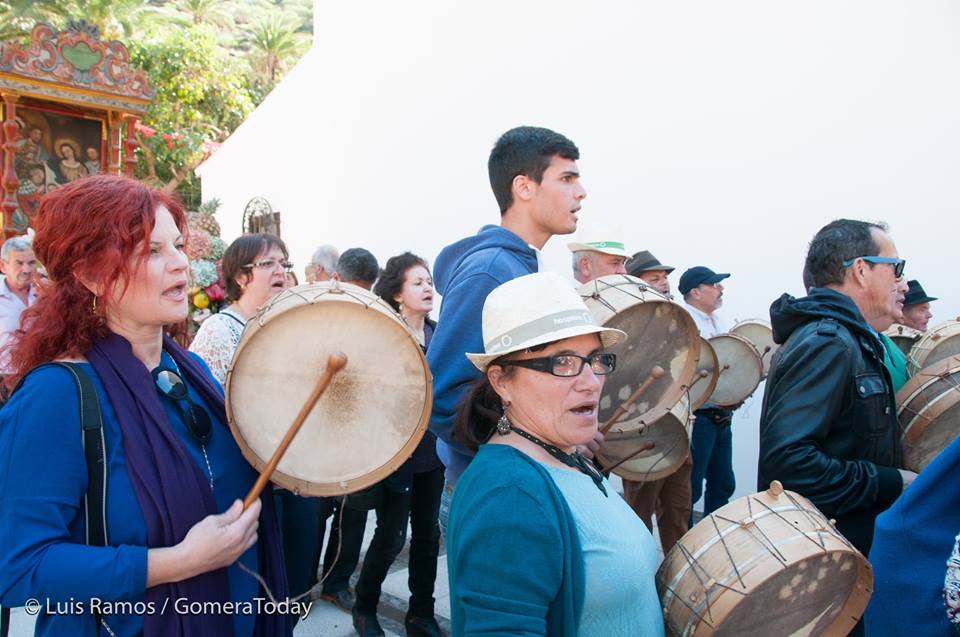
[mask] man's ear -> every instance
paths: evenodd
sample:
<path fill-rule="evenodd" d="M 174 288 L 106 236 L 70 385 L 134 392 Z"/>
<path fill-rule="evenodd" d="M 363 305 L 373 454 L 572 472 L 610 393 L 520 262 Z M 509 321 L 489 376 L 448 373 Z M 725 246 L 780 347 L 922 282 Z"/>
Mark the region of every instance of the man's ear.
<path fill-rule="evenodd" d="M 516 175 L 512 182 L 512 190 L 514 201 L 518 200 L 526 202 L 532 200 L 539 185 L 536 181 L 525 175 Z"/>

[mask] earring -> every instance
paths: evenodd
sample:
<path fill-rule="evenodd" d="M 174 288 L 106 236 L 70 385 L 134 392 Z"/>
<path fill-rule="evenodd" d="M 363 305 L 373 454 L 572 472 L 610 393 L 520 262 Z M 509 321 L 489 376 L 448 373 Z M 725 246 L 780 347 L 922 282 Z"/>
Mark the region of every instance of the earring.
<path fill-rule="evenodd" d="M 92 307 L 92 312 L 93 314 L 97 314 L 97 296 L 93 294 Z"/>
<path fill-rule="evenodd" d="M 498 434 L 502 436 L 509 434 L 511 430 L 511 424 L 507 416 L 508 404 L 505 404 L 503 408 L 503 412 L 500 418 L 497 423 L 496 428 Z"/>

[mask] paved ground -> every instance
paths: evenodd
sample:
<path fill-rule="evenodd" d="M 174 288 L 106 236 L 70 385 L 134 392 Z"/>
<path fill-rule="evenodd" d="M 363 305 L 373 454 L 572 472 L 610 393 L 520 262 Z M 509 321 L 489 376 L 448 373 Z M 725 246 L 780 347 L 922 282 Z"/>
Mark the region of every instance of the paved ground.
<path fill-rule="evenodd" d="M 406 547 L 394 564 L 384 584 L 379 613 L 381 624 L 389 637 L 404 635 L 403 620 L 407 606 L 408 593 L 407 582 L 407 550 Z M 355 635 L 350 615 L 339 610 L 331 604 L 317 600 L 305 620 L 299 623 L 294 632 L 295 637 L 346 637 Z M 443 629 L 449 634 L 450 603 L 445 553 L 441 545 L 441 556 L 439 561 L 435 596 L 437 619 Z M 33 618 L 20 609 L 13 609 L 10 637 L 28 637 L 33 634 Z M 368 546 L 376 525 L 375 513 L 371 511 L 366 528 L 364 547 Z M 621 488 L 620 480 L 615 475 L 611 481 L 618 492 Z M 653 536 L 657 538 L 656 528 Z M 324 537 L 330 537 L 328 531 Z"/>

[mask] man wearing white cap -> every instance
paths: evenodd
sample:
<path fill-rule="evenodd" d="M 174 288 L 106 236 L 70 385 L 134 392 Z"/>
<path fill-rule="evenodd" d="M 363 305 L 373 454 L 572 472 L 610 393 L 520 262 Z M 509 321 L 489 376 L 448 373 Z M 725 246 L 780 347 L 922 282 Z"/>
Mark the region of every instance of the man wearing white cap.
<path fill-rule="evenodd" d="M 574 276 L 579 283 L 584 284 L 597 278 L 604 276 L 616 274 L 626 274 L 625 263 L 629 255 L 621 241 L 610 236 L 598 237 L 583 237 L 582 241 L 568 243 L 568 247 L 573 254 L 572 263 Z"/>

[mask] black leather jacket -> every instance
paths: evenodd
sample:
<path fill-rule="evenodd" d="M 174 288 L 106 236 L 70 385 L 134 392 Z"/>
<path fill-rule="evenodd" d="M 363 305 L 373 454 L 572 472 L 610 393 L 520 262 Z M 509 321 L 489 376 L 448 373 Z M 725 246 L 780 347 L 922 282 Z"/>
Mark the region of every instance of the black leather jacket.
<path fill-rule="evenodd" d="M 759 489 L 766 489 L 774 478 L 809 499 L 829 517 L 836 518 L 838 529 L 866 556 L 872 541 L 874 519 L 902 493 L 902 479 L 897 469 L 902 461 L 892 382 L 883 363 L 883 346 L 865 322 L 852 299 L 831 289 L 813 288 L 807 297 L 796 299 L 786 294 L 772 304 L 770 311 L 775 341 L 784 345 L 776 352 L 765 388 L 760 426 Z"/>

